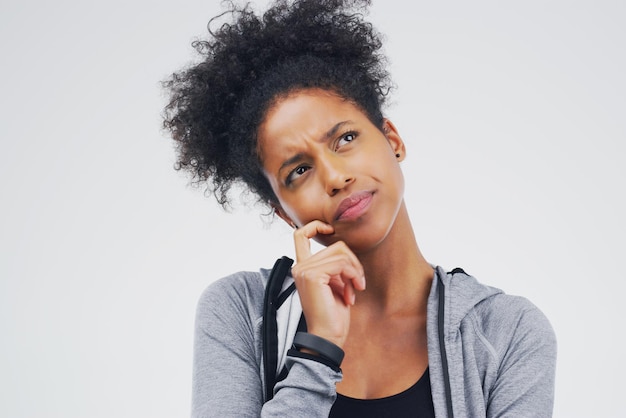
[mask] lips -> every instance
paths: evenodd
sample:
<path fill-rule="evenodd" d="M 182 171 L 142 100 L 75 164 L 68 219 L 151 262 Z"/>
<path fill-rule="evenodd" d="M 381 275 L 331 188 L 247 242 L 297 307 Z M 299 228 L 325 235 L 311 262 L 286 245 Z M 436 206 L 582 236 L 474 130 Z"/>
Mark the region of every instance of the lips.
<path fill-rule="evenodd" d="M 357 192 L 342 200 L 334 216 L 335 220 L 346 220 L 358 218 L 365 213 L 371 202 L 373 197 L 373 192 L 367 191 Z"/>

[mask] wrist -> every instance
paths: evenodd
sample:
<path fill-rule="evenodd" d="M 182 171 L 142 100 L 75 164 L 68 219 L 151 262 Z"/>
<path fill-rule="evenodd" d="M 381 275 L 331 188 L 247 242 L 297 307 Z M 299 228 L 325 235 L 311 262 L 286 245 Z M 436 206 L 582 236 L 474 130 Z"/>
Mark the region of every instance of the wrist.
<path fill-rule="evenodd" d="M 342 348 L 344 344 L 346 339 L 346 335 L 347 331 L 342 330 L 344 329 L 339 330 L 323 328 L 311 326 L 307 323 L 303 331 L 307 333 L 311 334 L 324 339 L 328 341 L 341 348 Z"/>
<path fill-rule="evenodd" d="M 300 352 L 324 358 L 333 364 L 339 368 L 344 357 L 344 352 L 341 347 L 330 341 L 317 335 L 304 332 L 297 332 L 293 342 L 294 347 Z"/>

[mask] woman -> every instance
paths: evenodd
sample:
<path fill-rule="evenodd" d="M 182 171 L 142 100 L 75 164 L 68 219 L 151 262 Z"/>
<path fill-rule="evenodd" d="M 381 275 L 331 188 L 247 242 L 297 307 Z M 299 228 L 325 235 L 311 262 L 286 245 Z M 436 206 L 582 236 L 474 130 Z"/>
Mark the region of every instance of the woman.
<path fill-rule="evenodd" d="M 247 8 L 232 10 L 233 22 L 221 26 L 208 41 L 195 43 L 205 60 L 173 76 L 167 84 L 172 96 L 164 121 L 179 146 L 179 167 L 191 171 L 198 181 L 207 181 L 221 204 L 228 204 L 230 186 L 241 182 L 294 229 L 296 263 L 291 270 L 306 330 L 287 337 L 295 344 L 286 357 L 287 375 L 264 397 L 262 341 L 262 310 L 268 271 L 237 273 L 212 284 L 200 298 L 197 314 L 194 360 L 193 416 L 292 416 L 296 417 L 385 416 L 550 416 L 552 410 L 556 345 L 553 331 L 544 315 L 528 301 L 482 285 L 459 269 L 449 273 L 428 263 L 419 250 L 403 198 L 404 180 L 399 164 L 407 154 L 404 142 L 392 122 L 381 113 L 390 86 L 379 36 L 358 12 L 367 2 L 332 0 L 303 0 L 290 4 L 279 0 L 260 18 Z M 309 245 L 312 238 L 326 247 L 313 255 Z"/>

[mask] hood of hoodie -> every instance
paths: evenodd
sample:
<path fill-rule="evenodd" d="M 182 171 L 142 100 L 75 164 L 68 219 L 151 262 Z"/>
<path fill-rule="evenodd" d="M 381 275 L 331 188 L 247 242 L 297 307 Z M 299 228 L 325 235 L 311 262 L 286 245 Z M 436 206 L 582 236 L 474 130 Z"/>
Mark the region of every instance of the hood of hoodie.
<path fill-rule="evenodd" d="M 450 272 L 446 272 L 442 267 L 435 267 L 436 279 L 433 284 L 429 298 L 438 298 L 440 282 L 444 285 L 444 327 L 445 337 L 449 338 L 451 333 L 454 334 L 459 327 L 461 322 L 472 309 L 487 299 L 496 295 L 504 293 L 499 289 L 479 283 L 475 278 L 467 274 L 461 269 L 455 269 Z"/>

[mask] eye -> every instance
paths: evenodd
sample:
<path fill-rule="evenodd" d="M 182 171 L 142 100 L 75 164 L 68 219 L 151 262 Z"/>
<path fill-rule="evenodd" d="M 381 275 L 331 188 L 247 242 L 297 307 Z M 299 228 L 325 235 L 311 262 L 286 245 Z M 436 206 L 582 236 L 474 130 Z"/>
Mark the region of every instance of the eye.
<path fill-rule="evenodd" d="M 344 134 L 338 139 L 336 143 L 335 150 L 336 150 L 345 145 L 353 141 L 357 136 L 356 132 L 351 131 Z"/>
<path fill-rule="evenodd" d="M 309 166 L 304 165 L 300 165 L 290 172 L 287 176 L 285 180 L 285 184 L 288 186 L 294 181 L 306 173 L 310 168 Z"/>

